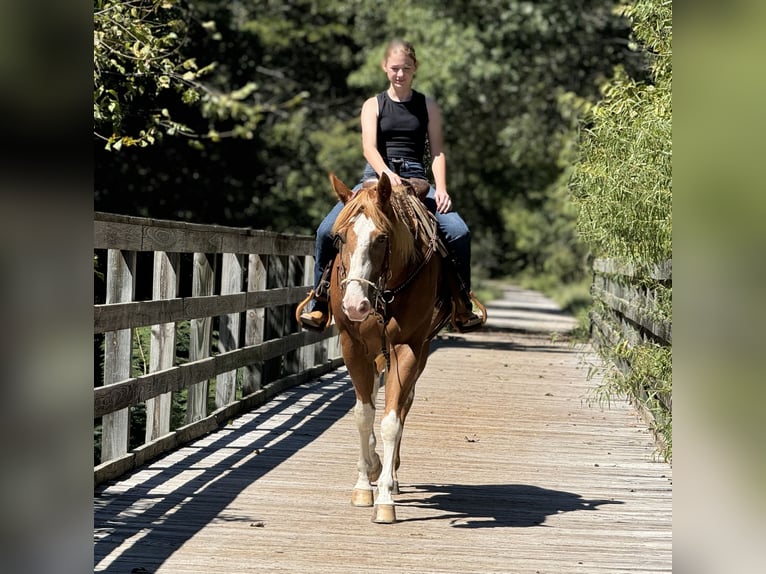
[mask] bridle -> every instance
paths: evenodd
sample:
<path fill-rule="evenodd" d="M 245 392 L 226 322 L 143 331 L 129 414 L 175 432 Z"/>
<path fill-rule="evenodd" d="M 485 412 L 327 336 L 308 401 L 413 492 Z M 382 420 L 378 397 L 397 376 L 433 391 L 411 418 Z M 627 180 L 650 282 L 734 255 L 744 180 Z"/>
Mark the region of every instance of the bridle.
<path fill-rule="evenodd" d="M 391 248 L 389 238 L 386 239 L 385 256 L 377 282 L 374 282 L 362 277 L 348 277 L 346 268 L 343 262 L 343 246 L 345 242 L 339 235 L 335 235 L 334 241 L 340 257 L 338 267 L 340 279 L 339 283 L 341 290 L 341 294 L 345 293 L 346 287 L 349 283 L 354 282 L 369 286 L 372 290 L 372 294 L 374 298 L 373 313 L 385 322 L 387 322 L 387 305 L 393 301 L 393 297 L 385 297 L 386 290 L 385 286 L 391 274 L 389 262 Z"/>
<path fill-rule="evenodd" d="M 404 281 L 394 288 L 387 288 L 387 282 L 391 279 L 390 261 L 391 249 L 390 240 L 386 238 L 385 258 L 377 282 L 359 277 L 346 277 L 346 271 L 343 261 L 342 253 L 344 241 L 336 234 L 334 241 L 340 255 L 339 272 L 342 278 L 339 282 L 341 293 L 345 292 L 345 288 L 348 283 L 355 282 L 367 285 L 372 289 L 374 297 L 373 313 L 380 317 L 385 325 L 390 319 L 387 306 L 392 303 L 399 294 L 408 288 L 426 266 L 439 248 L 439 239 L 437 235 L 433 235 L 429 242 L 429 247 L 416 268 L 408 274 Z"/>

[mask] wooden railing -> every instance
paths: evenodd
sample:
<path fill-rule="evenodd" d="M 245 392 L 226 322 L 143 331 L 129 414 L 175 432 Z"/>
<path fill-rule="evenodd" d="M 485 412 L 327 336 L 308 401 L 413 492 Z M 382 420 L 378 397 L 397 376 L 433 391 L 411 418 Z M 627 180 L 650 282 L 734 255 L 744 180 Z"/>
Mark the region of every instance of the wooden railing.
<path fill-rule="evenodd" d="M 101 456 L 94 468 L 95 484 L 114 478 L 174 448 L 218 428 L 234 416 L 258 406 L 285 389 L 342 366 L 335 326 L 322 333 L 303 332 L 298 328 L 293 313 L 296 303 L 305 297 L 312 283 L 314 238 L 247 229 L 186 223 L 95 213 L 94 246 L 98 273 L 105 275 L 105 290 L 96 293 L 98 303 L 94 307 L 94 331 L 97 344 L 103 347 L 103 361 L 95 366 L 99 374 L 94 392 L 94 424 L 101 429 Z M 131 409 L 145 405 L 145 439 L 142 445 L 129 448 Z M 151 327 L 149 348 L 136 344 L 137 329 Z M 185 393 L 186 412 L 179 414 L 171 393 Z M 136 297 L 140 287 L 152 293 L 141 301 Z M 182 422 L 171 429 L 171 417 Z M 144 370 L 137 373 L 136 363 L 144 365 Z"/>
<path fill-rule="evenodd" d="M 635 266 L 618 264 L 611 260 L 599 259 L 594 262 L 594 277 L 592 293 L 597 304 L 591 314 L 594 342 L 600 347 L 614 347 L 621 343 L 631 348 L 648 343 L 666 347 L 672 347 L 672 323 L 667 312 L 662 310 L 662 306 L 669 306 L 671 301 L 661 301 L 661 297 L 669 298 L 669 291 L 672 287 L 672 259 L 648 269 L 639 270 Z M 639 399 L 643 399 L 648 391 L 656 390 L 662 408 L 672 413 L 672 395 L 653 388 L 645 388 Z M 620 359 L 618 354 L 612 353 L 611 357 L 619 369 L 626 373 L 632 369 L 629 361 Z M 643 413 L 650 417 L 656 417 L 658 412 Z"/>

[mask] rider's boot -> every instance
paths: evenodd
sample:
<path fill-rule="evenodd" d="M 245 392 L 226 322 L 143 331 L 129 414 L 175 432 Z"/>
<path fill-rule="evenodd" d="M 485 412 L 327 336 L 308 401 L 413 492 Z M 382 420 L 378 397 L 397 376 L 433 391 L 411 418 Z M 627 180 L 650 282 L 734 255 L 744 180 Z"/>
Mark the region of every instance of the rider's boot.
<path fill-rule="evenodd" d="M 320 331 L 324 330 L 328 321 L 328 305 L 326 301 L 322 302 L 315 299 L 313 301 L 313 307 L 311 311 L 305 311 L 300 314 L 300 322 L 302 327 L 308 330 L 315 330 Z"/>
<path fill-rule="evenodd" d="M 311 293 L 308 298 L 311 301 L 310 310 L 300 312 L 298 319 L 301 326 L 308 330 L 322 331 L 328 326 L 329 320 L 329 307 L 328 303 L 329 299 L 331 265 L 328 265 L 325 269 L 318 285 Z M 303 306 L 307 306 L 304 300 Z"/>
<path fill-rule="evenodd" d="M 486 320 L 486 311 L 484 311 L 482 316 L 476 314 L 473 310 L 473 301 L 476 299 L 472 291 L 461 290 L 459 294 L 454 299 L 453 315 L 452 320 L 453 324 L 458 331 L 462 333 L 466 333 L 474 331 L 482 327 Z"/>

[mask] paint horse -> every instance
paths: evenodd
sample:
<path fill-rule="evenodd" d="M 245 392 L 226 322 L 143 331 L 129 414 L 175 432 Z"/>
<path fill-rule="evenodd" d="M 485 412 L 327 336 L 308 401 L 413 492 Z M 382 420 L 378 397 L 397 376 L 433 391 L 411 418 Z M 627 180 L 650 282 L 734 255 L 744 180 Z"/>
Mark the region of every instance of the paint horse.
<path fill-rule="evenodd" d="M 331 173 L 330 178 L 336 194 L 345 205 L 334 226 L 333 232 L 339 251 L 333 265 L 330 283 L 330 308 L 340 332 L 342 353 L 356 393 L 354 416 L 359 431 L 360 447 L 357 481 L 351 496 L 354 506 L 374 506 L 373 522 L 394 523 L 396 519 L 393 495 L 398 493 L 397 469 L 400 463 L 400 443 L 406 418 L 413 401 L 416 382 L 426 366 L 431 341 L 451 317 L 451 302 L 449 285 L 442 275 L 445 250 L 438 233 L 435 217 L 425 208 L 422 199 L 430 188 L 426 180 L 406 180 L 404 185 L 393 187 L 385 174 L 376 182 L 369 182 L 355 194 Z M 374 430 L 378 374 L 385 377 L 385 404 L 380 425 L 383 453 L 382 462 L 376 451 L 376 438 Z M 371 483 L 377 481 L 377 496 L 373 502 L 373 488 Z"/>

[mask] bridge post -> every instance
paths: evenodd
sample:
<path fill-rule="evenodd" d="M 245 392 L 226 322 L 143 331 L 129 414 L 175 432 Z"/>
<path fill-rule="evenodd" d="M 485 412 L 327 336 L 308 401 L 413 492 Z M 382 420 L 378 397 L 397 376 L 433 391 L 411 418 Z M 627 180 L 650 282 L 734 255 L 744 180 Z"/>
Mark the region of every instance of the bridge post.
<path fill-rule="evenodd" d="M 171 299 L 176 296 L 179 284 L 179 274 L 180 254 L 157 251 L 154 254 L 153 281 L 153 299 Z M 156 372 L 173 367 L 175 357 L 175 348 L 176 334 L 174 322 L 152 325 L 151 334 L 149 372 Z M 146 401 L 146 420 L 145 441 L 150 442 L 170 432 L 170 422 L 172 403 L 172 393 L 168 392 Z"/>
<path fill-rule="evenodd" d="M 243 258 L 240 254 L 224 253 L 222 264 L 221 295 L 242 293 L 243 269 Z M 240 313 L 233 313 L 219 317 L 219 349 L 223 353 L 237 349 L 239 345 Z M 220 408 L 233 403 L 236 397 L 236 387 L 237 369 L 218 375 L 216 381 L 216 407 Z"/>
<path fill-rule="evenodd" d="M 136 252 L 109 248 L 107 257 L 106 304 L 128 302 L 133 300 L 135 291 Z M 131 374 L 132 339 L 132 328 L 105 332 L 103 381 L 105 386 L 130 378 Z M 129 407 L 102 416 L 102 437 L 101 458 L 102 462 L 117 458 L 127 453 L 129 436 Z"/>
<path fill-rule="evenodd" d="M 314 366 L 317 352 L 318 344 L 314 342 L 314 344 L 304 346 L 299 351 L 299 370 L 302 371 Z M 313 278 L 314 256 L 305 256 L 304 259 L 302 285 L 313 285 Z"/>
<path fill-rule="evenodd" d="M 287 287 L 287 256 L 270 255 L 268 259 L 267 276 L 267 289 Z M 285 306 L 277 306 L 268 308 L 265 317 L 265 324 L 264 341 L 280 338 L 285 334 L 284 325 Z M 281 377 L 283 372 L 284 362 L 284 357 L 278 357 L 265 361 L 263 368 L 263 383 L 269 383 Z"/>
<path fill-rule="evenodd" d="M 211 255 L 197 252 L 194 256 L 194 261 L 192 283 L 192 297 L 210 296 L 214 295 L 215 277 L 215 257 Z M 190 320 L 190 332 L 189 361 L 192 362 L 206 358 L 210 355 L 212 328 L 212 316 Z M 186 424 L 191 423 L 207 417 L 208 380 L 206 380 L 189 386 L 187 397 Z"/>
<path fill-rule="evenodd" d="M 256 309 L 248 309 L 246 313 L 245 336 L 245 345 L 250 346 L 262 343 L 264 339 L 265 309 L 261 307 Z M 247 292 L 265 291 L 267 283 L 267 277 L 264 259 L 260 254 L 250 254 L 248 264 Z M 260 389 L 262 384 L 262 373 L 263 363 L 246 365 L 243 370 L 243 397 Z"/>

